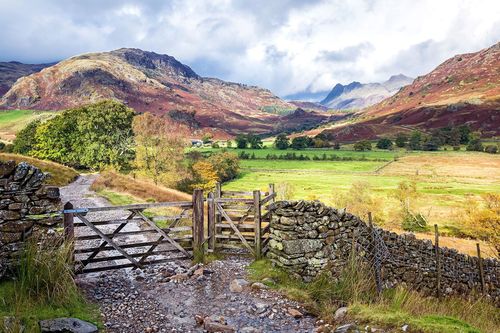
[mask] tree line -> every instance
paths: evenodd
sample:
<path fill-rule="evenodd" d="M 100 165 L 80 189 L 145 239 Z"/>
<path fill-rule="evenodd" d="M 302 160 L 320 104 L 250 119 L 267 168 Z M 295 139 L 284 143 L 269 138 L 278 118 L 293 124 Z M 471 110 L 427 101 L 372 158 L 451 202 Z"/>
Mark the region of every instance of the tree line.
<path fill-rule="evenodd" d="M 52 118 L 43 122 L 38 120 L 30 123 L 18 133 L 12 147 L 12 152 L 49 160 L 80 169 L 100 170 L 110 168 L 125 172 L 132 172 L 152 180 L 157 183 L 187 191 L 197 187 L 208 189 L 214 187 L 217 181 L 225 181 L 236 177 L 239 171 L 239 162 L 236 155 L 228 152 L 221 152 L 208 157 L 185 154 L 187 143 L 180 130 L 179 124 L 170 118 L 158 116 L 148 113 L 136 115 L 134 110 L 119 102 L 108 100 L 64 111 Z"/>

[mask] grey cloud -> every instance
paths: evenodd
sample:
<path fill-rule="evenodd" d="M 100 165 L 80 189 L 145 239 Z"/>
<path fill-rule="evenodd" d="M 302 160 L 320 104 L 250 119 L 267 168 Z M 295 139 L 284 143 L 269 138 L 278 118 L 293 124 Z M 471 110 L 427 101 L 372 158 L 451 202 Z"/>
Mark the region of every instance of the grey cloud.
<path fill-rule="evenodd" d="M 339 50 L 327 51 L 322 51 L 316 59 L 331 62 L 355 62 L 359 58 L 368 52 L 374 49 L 374 46 L 368 42 L 364 42 L 356 45 L 349 46 Z"/>

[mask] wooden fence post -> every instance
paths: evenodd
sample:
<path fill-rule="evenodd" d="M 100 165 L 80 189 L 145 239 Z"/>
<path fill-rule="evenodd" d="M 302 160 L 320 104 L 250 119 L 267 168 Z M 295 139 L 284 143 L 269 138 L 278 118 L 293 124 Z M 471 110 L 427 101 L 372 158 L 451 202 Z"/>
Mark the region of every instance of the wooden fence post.
<path fill-rule="evenodd" d="M 210 192 L 208 196 L 208 203 L 207 201 L 208 209 L 208 238 L 209 236 L 208 249 L 212 251 L 216 250 L 215 249 L 216 243 L 215 222 L 216 224 L 216 213 L 214 197 L 214 193 Z"/>
<path fill-rule="evenodd" d="M 275 193 L 275 187 L 273 183 L 272 183 L 270 184 L 269 185 L 269 195 L 271 195 Z M 275 202 L 276 198 L 274 197 L 271 201 L 271 202 Z"/>
<path fill-rule="evenodd" d="M 63 216 L 64 235 L 66 241 L 73 241 L 74 235 L 74 220 L 73 213 L 64 213 Z M 66 210 L 70 210 L 74 208 L 72 202 L 68 202 L 64 205 L 63 209 Z"/>
<path fill-rule="evenodd" d="M 373 266 L 375 275 L 375 279 L 377 291 L 379 293 L 381 293 L 382 289 L 381 276 L 381 266 L 380 259 L 378 255 L 378 238 L 376 237 L 376 233 L 375 229 L 373 225 L 372 217 L 372 213 L 368 212 L 369 225 L 371 233 L 372 243 Z"/>
<path fill-rule="evenodd" d="M 435 233 L 435 246 L 436 266 L 436 294 L 438 298 L 441 298 L 441 272 L 440 257 L 439 238 L 438 225 L 436 224 L 434 225 Z"/>
<path fill-rule="evenodd" d="M 216 185 L 214 196 L 215 201 L 216 200 L 221 198 L 222 196 L 222 192 L 221 183 L 217 182 Z M 218 209 L 216 207 L 215 212 L 215 223 L 218 224 L 222 223 L 222 216 Z M 215 234 L 219 234 L 221 233 L 221 229 L 220 227 L 216 227 L 215 232 Z"/>
<path fill-rule="evenodd" d="M 483 292 L 485 292 L 485 286 L 484 273 L 483 264 L 481 256 L 480 245 L 479 243 L 476 243 L 477 251 L 478 262 L 478 266 L 480 277 L 481 287 Z"/>
<path fill-rule="evenodd" d="M 262 239 L 261 230 L 261 203 L 260 205 L 261 198 L 261 194 L 260 190 L 253 191 L 254 209 L 254 227 L 255 257 L 256 261 L 261 258 L 261 243 Z"/>
<path fill-rule="evenodd" d="M 192 197 L 193 207 L 192 221 L 193 225 L 193 254 L 195 257 L 195 260 L 197 256 L 203 257 L 204 230 L 204 209 L 203 190 L 199 189 L 195 189 L 193 193 L 193 199 Z"/>

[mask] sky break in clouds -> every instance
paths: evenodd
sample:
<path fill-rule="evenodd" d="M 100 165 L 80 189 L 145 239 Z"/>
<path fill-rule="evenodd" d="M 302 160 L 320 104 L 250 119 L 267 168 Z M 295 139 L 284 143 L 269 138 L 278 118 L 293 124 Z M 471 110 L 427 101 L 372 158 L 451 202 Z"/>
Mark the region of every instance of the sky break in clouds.
<path fill-rule="evenodd" d="M 135 1 L 99 0 L 0 0 L 0 61 L 14 60 L 31 63 L 52 62 L 82 53 L 111 50 L 122 47 L 133 47 L 171 55 L 191 67 L 200 75 L 265 87 L 282 96 L 302 91 L 316 92 L 331 89 L 335 83 L 384 81 L 393 74 L 403 73 L 413 77 L 427 73 L 444 60 L 458 53 L 473 52 L 500 41 L 500 2 L 496 0 L 467 1 L 463 0 L 445 0 L 395 1 L 389 0 L 313 1 L 275 0 L 235 1 L 225 0 L 203 1 L 149 0 Z"/>

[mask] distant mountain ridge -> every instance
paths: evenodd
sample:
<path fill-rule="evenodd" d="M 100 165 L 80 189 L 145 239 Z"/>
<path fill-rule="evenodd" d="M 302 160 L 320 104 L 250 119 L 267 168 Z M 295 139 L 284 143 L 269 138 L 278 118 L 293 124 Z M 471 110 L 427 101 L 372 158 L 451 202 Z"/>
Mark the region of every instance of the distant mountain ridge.
<path fill-rule="evenodd" d="M 321 131 L 331 140 L 346 141 L 353 141 L 363 139 L 375 139 L 381 136 L 392 135 L 397 132 L 418 129 L 425 131 L 432 129 L 467 124 L 474 130 L 480 131 L 484 137 L 500 136 L 500 42 L 477 52 L 457 55 L 445 61 L 428 74 L 416 78 L 413 83 L 404 87 L 391 97 L 385 99 L 379 103 L 359 112 L 360 121 L 330 128 Z"/>
<path fill-rule="evenodd" d="M 232 135 L 244 132 L 263 133 L 271 133 L 281 130 L 301 129 L 304 122 L 311 126 L 327 120 L 329 116 L 325 114 L 300 113 L 300 119 L 294 120 L 293 115 L 287 117 L 263 111 L 270 108 L 296 110 L 295 106 L 282 100 L 266 89 L 199 76 L 188 66 L 181 63 L 171 56 L 144 51 L 138 49 L 122 48 L 115 51 L 83 54 L 66 59 L 37 73 L 19 79 L 0 100 L 0 108 L 18 108 L 48 110 L 60 110 L 105 99 L 112 99 L 124 102 L 139 112 L 151 112 L 156 114 L 169 116 L 178 121 L 193 124 L 203 128 L 211 128 L 215 135 Z M 310 115 L 311 121 L 305 121 Z"/>
<path fill-rule="evenodd" d="M 355 81 L 348 84 L 349 85 L 336 84 L 327 96 L 319 102 L 322 105 L 332 109 L 344 110 L 349 109 L 361 109 L 376 104 L 384 99 L 393 95 L 402 87 L 411 83 L 413 79 L 401 74 L 390 77 L 387 81 L 380 83 L 371 83 L 365 84 Z"/>
<path fill-rule="evenodd" d="M 0 97 L 10 89 L 18 79 L 24 76 L 34 73 L 38 72 L 47 67 L 54 65 L 56 63 L 40 64 L 26 64 L 15 61 L 9 62 L 0 62 Z"/>

